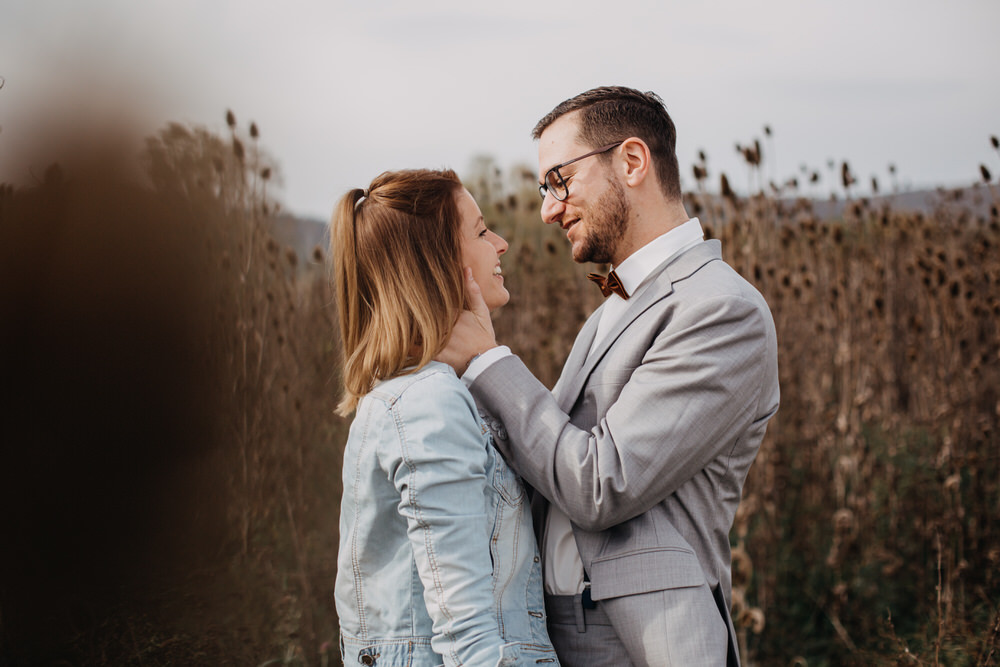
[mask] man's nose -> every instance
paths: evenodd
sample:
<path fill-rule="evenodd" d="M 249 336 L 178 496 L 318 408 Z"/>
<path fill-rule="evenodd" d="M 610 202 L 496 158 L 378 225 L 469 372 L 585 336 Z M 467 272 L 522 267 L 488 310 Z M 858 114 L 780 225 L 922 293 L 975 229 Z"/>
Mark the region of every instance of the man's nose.
<path fill-rule="evenodd" d="M 565 209 L 564 202 L 558 200 L 549 192 L 543 199 L 540 213 L 544 223 L 550 224 L 559 222 Z"/>

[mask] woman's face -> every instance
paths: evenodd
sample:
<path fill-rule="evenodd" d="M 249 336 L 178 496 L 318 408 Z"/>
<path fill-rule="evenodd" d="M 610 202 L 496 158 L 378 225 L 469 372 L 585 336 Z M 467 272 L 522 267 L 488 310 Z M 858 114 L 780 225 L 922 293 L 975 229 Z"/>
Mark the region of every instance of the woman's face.
<path fill-rule="evenodd" d="M 482 214 L 472 195 L 467 190 L 461 189 L 456 196 L 456 202 L 461 221 L 460 228 L 462 259 L 463 267 L 471 267 L 474 278 L 481 290 L 483 298 L 490 312 L 506 304 L 510 297 L 505 287 L 500 265 L 500 256 L 506 252 L 508 245 L 504 239 L 486 228 Z"/>

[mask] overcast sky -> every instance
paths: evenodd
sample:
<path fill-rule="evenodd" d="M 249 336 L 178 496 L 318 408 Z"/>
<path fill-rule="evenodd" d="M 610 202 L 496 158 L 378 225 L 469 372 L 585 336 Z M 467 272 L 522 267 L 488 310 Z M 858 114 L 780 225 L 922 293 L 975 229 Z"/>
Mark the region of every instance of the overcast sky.
<path fill-rule="evenodd" d="M 819 170 L 829 184 L 828 160 L 847 160 L 864 185 L 873 176 L 888 185 L 887 164 L 896 164 L 900 184 L 915 187 L 970 184 L 978 179 L 981 162 L 1000 174 L 1000 157 L 989 146 L 989 135 L 1000 135 L 1000 3 L 995 0 L 905 0 L 634 2 L 540 0 L 476 3 L 471 0 L 263 2 L 255 0 L 5 0 L 0 27 L 0 180 L 25 181 L 24 165 L 15 161 L 19 146 L 38 131 L 43 110 L 114 119 L 127 108 L 141 107 L 153 127 L 175 120 L 223 131 L 225 110 L 232 108 L 241 124 L 257 121 L 263 145 L 278 162 L 284 183 L 278 198 L 294 213 L 327 220 L 337 198 L 350 187 L 363 187 L 382 170 L 409 167 L 450 167 L 467 174 L 474 155 L 492 154 L 501 166 L 535 163 L 535 146 L 529 134 L 534 122 L 560 101 L 596 85 L 623 84 L 659 93 L 678 126 L 678 153 L 686 188 L 699 150 L 705 150 L 714 189 L 723 170 L 738 189 L 746 191 L 748 177 L 733 145 L 762 139 L 766 175 L 779 181 L 798 174 L 802 163 Z M 764 141 L 763 126 L 773 128 L 771 143 Z M 70 101 L 55 92 L 77 91 Z"/>

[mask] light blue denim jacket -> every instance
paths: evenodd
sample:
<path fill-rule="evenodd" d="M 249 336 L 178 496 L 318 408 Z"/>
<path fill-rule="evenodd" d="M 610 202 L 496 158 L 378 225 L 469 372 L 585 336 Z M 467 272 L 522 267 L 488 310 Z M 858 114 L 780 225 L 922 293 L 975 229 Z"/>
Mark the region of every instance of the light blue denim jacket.
<path fill-rule="evenodd" d="M 490 433 L 478 416 L 474 400 L 450 367 L 434 361 L 415 373 L 381 382 L 359 402 L 345 449 L 338 566 L 335 594 L 344 664 L 386 667 L 549 665 L 558 665 L 546 631 L 539 559 L 527 500 L 520 480 L 492 446 Z"/>

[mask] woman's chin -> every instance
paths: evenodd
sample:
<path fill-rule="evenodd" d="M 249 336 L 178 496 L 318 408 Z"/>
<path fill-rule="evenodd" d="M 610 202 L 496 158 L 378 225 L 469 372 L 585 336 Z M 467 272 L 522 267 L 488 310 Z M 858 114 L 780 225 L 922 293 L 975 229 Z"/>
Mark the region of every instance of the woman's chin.
<path fill-rule="evenodd" d="M 490 313 L 492 313 L 508 303 L 510 299 L 510 295 L 504 288 L 502 291 L 502 295 L 498 295 L 494 298 L 489 299 L 486 304 Z"/>

